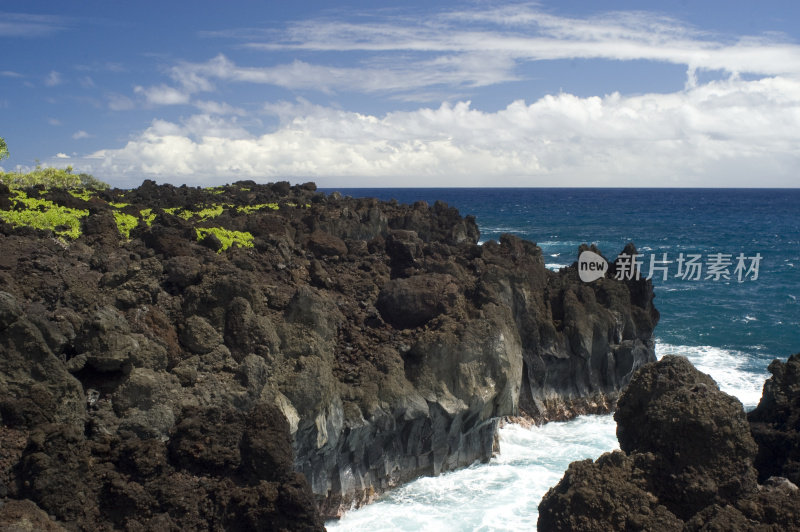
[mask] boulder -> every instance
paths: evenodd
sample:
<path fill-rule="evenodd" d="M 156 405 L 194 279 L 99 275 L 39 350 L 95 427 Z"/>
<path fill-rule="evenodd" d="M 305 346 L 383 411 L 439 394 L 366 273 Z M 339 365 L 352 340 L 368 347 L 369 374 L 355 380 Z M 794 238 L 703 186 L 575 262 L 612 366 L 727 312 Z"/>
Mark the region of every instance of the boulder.
<path fill-rule="evenodd" d="M 586 460 L 571 464 L 561 481 L 547 492 L 539 506 L 538 530 L 788 530 L 800 527 L 800 498 L 797 487 L 787 479 L 773 477 L 762 485 L 757 484 L 758 473 L 754 465 L 757 448 L 740 401 L 720 391 L 711 377 L 696 370 L 684 357 L 665 356 L 661 361 L 640 367 L 620 397 L 615 417 L 621 450 L 605 454 L 596 460 Z M 775 364 L 776 374 L 781 374 L 781 365 Z M 767 407 L 759 415 L 767 415 Z"/>
<path fill-rule="evenodd" d="M 437 316 L 445 312 L 457 303 L 459 296 L 459 288 L 452 276 L 437 274 L 424 274 L 405 278 L 393 279 L 384 285 L 378 297 L 376 305 L 384 321 L 398 328 L 412 328 L 422 326 Z"/>

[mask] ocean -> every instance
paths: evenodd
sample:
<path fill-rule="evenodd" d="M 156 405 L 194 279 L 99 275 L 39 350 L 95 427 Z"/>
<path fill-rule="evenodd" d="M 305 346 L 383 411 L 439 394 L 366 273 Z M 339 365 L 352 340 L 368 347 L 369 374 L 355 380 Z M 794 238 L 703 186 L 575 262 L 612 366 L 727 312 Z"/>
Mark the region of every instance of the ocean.
<path fill-rule="evenodd" d="M 342 194 L 358 197 L 374 197 L 406 203 L 441 200 L 476 218 L 483 243 L 506 232 L 535 242 L 542 248 L 547 268 L 555 270 L 575 262 L 580 243 L 593 243 L 612 261 L 628 242 L 633 242 L 642 257 L 641 275 L 649 275 L 652 262 L 655 302 L 662 316 L 655 332 L 657 357 L 670 354 L 685 355 L 700 370 L 710 374 L 723 390 L 739 398 L 748 410 L 757 405 L 770 362 L 800 351 L 800 189 L 338 189 Z M 349 512 L 340 520 L 325 523 L 329 531 L 494 531 L 529 530 L 536 527 L 538 504 L 545 492 L 559 481 L 570 461 L 596 457 L 618 447 L 612 416 L 584 416 L 570 421 L 529 428 L 508 424 L 500 429 L 500 453 L 489 462 L 432 478 L 420 479 L 384 495 L 378 502 Z"/>

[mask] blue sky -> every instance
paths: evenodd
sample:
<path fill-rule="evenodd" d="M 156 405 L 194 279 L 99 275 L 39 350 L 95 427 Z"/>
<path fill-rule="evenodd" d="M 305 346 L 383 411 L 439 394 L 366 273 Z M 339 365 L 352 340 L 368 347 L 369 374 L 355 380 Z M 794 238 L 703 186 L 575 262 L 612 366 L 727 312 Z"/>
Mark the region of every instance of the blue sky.
<path fill-rule="evenodd" d="M 241 179 L 315 181 L 321 186 L 797 186 L 800 163 L 800 3 L 732 1 L 588 2 L 211 2 L 5 1 L 0 6 L 0 134 L 6 139 L 12 156 L 0 163 L 6 171 L 28 169 L 37 164 L 74 167 L 119 186 L 136 186 L 146 178 L 178 184 L 213 185 Z"/>

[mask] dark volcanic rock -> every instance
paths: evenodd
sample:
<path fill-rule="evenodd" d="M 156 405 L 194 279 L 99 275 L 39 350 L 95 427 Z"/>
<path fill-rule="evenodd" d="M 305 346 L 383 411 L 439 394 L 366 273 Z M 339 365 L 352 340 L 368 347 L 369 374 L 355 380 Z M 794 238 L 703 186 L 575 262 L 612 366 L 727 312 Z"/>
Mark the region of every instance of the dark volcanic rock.
<path fill-rule="evenodd" d="M 348 250 L 346 245 L 342 239 L 328 233 L 321 231 L 315 231 L 308 237 L 307 246 L 311 252 L 318 256 L 335 256 L 346 255 Z"/>
<path fill-rule="evenodd" d="M 711 377 L 698 371 L 684 357 L 666 356 L 659 363 L 646 366 L 638 371 L 621 397 L 614 417 L 618 424 L 617 434 L 621 450 L 629 454 L 650 453 L 656 456 L 653 468 L 663 472 L 665 478 L 656 480 L 653 486 L 660 501 L 684 520 L 710 504 L 729 504 L 755 491 L 757 484 L 753 462 L 756 450 L 741 403 L 735 398 L 720 391 Z"/>
<path fill-rule="evenodd" d="M 42 425 L 34 430 L 20 462 L 22 483 L 19 494 L 30 499 L 71 529 L 92 530 L 124 529 L 129 530 L 322 530 L 322 524 L 304 477 L 292 470 L 292 450 L 285 419 L 278 409 L 271 405 L 259 404 L 247 412 L 217 409 L 188 409 L 175 428 L 170 444 L 158 440 L 129 438 L 123 432 L 103 444 L 87 440 L 73 427 L 55 424 Z"/>
<path fill-rule="evenodd" d="M 768 367 L 773 376 L 765 382 L 762 399 L 756 409 L 748 414 L 753 436 L 758 446 L 758 453 L 755 463 L 759 473 L 759 480 L 763 481 L 772 476 L 785 477 L 795 484 L 800 485 L 800 353 L 790 356 L 786 363 L 776 359 Z"/>
<path fill-rule="evenodd" d="M 683 357 L 667 356 L 638 370 L 620 398 L 615 416 L 621 450 L 605 454 L 595 461 L 588 460 L 572 463 L 562 480 L 546 494 L 539 506 L 539 530 L 787 530 L 800 528 L 800 491 L 788 480 L 775 478 L 759 486 L 754 463 L 756 448 L 743 410 L 738 400 L 720 391 L 709 376 L 698 371 Z"/>
<path fill-rule="evenodd" d="M 313 186 L 243 182 L 211 190 L 146 182 L 136 189 L 103 191 L 89 200 L 81 238 L 64 243 L 43 232 L 0 225 L 0 413 L 10 448 L 0 451 L 0 487 L 14 500 L 26 497 L 69 529 L 320 529 L 321 515 L 334 516 L 412 478 L 451 470 L 491 458 L 500 418 L 525 414 L 539 421 L 609 410 L 637 367 L 654 359 L 651 336 L 658 319 L 649 282 L 605 279 L 584 285 L 573 267 L 557 273 L 546 270 L 538 245 L 507 235 L 479 247 L 476 221 L 441 202 L 409 205 L 320 194 Z M 221 248 L 223 237 L 197 241 L 197 227 L 237 231 L 246 247 Z M 112 214 L 124 202 L 123 212 L 141 219 L 128 238 L 120 237 Z M 65 205 L 85 202 L 55 190 L 48 197 Z"/>
<path fill-rule="evenodd" d="M 448 307 L 452 307 L 456 304 L 459 294 L 459 288 L 451 276 L 439 274 L 425 274 L 404 278 L 395 279 L 384 285 L 378 297 L 376 305 L 384 320 L 398 328 L 414 328 L 425 324 L 435 317 L 447 311 Z"/>

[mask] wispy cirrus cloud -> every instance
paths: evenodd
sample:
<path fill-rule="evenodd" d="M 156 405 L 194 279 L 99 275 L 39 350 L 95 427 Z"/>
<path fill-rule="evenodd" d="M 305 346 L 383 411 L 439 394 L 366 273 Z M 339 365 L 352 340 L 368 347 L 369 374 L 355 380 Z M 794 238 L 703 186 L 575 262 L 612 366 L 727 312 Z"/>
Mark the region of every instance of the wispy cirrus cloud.
<path fill-rule="evenodd" d="M 528 4 L 481 10 L 471 10 L 444 12 L 423 21 L 400 17 L 361 23 L 324 19 L 303 21 L 291 26 L 279 37 L 266 40 L 248 39 L 243 46 L 267 51 L 352 52 L 356 51 L 378 53 L 409 51 L 436 54 L 501 54 L 520 62 L 565 59 L 650 60 L 685 65 L 696 68 L 768 75 L 785 74 L 800 75 L 800 46 L 771 37 L 727 37 L 697 30 L 675 19 L 641 11 L 608 13 L 584 18 L 554 16 L 536 6 Z"/>
<path fill-rule="evenodd" d="M 33 38 L 49 36 L 58 32 L 66 30 L 71 26 L 71 22 L 69 18 L 59 16 L 21 13 L 0 12 L 0 37 L 14 37 Z"/>
<path fill-rule="evenodd" d="M 723 71 L 734 77 L 740 74 L 800 77 L 800 46 L 774 37 L 731 37 L 700 31 L 675 19 L 647 12 L 614 12 L 583 18 L 555 16 L 532 3 L 504 7 L 440 12 L 426 17 L 400 16 L 395 12 L 361 17 L 357 23 L 349 19 L 324 18 L 299 21 L 282 30 L 246 28 L 213 33 L 214 36 L 240 40 L 241 47 L 273 53 L 304 53 L 304 59 L 275 64 L 244 66 L 221 54 L 204 62 L 180 62 L 169 69 L 169 76 L 182 90 L 191 93 L 215 90 L 218 82 L 267 84 L 292 90 L 320 91 L 327 94 L 346 92 L 381 94 L 408 101 L 452 100 L 478 88 L 525 79 L 519 72 L 521 66 L 542 61 L 593 59 L 620 61 L 642 60 L 686 66 L 686 85 L 694 84 L 698 70 Z M 314 62 L 314 54 L 337 54 L 338 61 Z"/>
<path fill-rule="evenodd" d="M 130 110 L 135 108 L 135 104 L 132 99 L 122 94 L 116 93 L 108 93 L 106 97 L 108 108 L 113 111 L 123 111 Z"/>
<path fill-rule="evenodd" d="M 290 89 L 316 90 L 328 93 L 341 92 L 405 92 L 414 89 L 441 85 L 479 87 L 517 79 L 510 71 L 513 66 L 510 61 L 498 56 L 474 55 L 469 57 L 453 56 L 442 56 L 411 64 L 383 61 L 374 61 L 368 65 L 356 67 L 339 67 L 315 64 L 297 60 L 290 63 L 263 67 L 246 67 L 238 65 L 220 53 L 215 58 L 203 63 L 181 63 L 171 68 L 170 75 L 186 92 L 214 91 L 214 81 L 221 81 L 272 85 Z M 161 86 L 138 90 L 158 94 L 179 90 Z"/>

